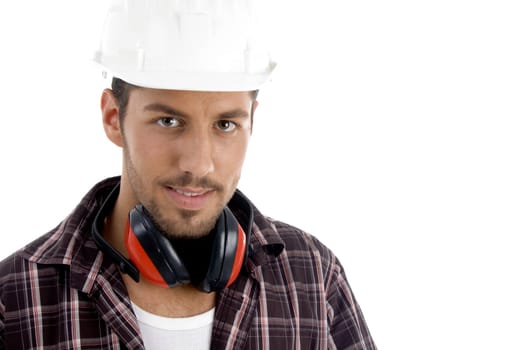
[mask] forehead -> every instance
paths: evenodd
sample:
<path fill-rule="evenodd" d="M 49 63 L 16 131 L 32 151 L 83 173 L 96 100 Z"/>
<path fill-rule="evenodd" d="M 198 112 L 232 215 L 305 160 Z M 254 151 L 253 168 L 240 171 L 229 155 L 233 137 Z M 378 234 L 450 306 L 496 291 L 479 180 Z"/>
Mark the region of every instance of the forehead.
<path fill-rule="evenodd" d="M 252 93 L 247 91 L 239 92 L 193 91 L 152 89 L 148 88 L 137 88 L 130 91 L 129 103 L 129 107 L 136 108 L 140 108 L 153 103 L 157 103 L 167 105 L 177 109 L 181 109 L 189 112 L 218 111 L 232 109 L 243 109 L 250 110 L 253 102 Z"/>

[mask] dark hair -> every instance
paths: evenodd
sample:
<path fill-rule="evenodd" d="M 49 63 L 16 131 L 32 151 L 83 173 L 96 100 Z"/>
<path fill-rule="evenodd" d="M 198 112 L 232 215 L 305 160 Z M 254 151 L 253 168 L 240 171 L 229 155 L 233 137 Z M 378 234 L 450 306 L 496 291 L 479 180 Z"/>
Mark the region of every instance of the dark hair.
<path fill-rule="evenodd" d="M 137 88 L 137 86 L 131 84 L 126 82 L 121 79 L 114 77 L 112 80 L 111 89 L 112 87 L 114 97 L 115 97 L 118 103 L 119 109 L 119 117 L 121 124 L 125 115 L 129 99 L 130 92 L 135 88 Z"/>
<path fill-rule="evenodd" d="M 138 86 L 128 83 L 123 80 L 119 78 L 113 77 L 111 86 L 114 95 L 117 100 L 119 108 L 119 117 L 121 124 L 126 112 L 130 93 L 133 89 L 138 88 Z M 250 92 L 252 99 L 256 100 L 259 90 L 254 90 Z"/>

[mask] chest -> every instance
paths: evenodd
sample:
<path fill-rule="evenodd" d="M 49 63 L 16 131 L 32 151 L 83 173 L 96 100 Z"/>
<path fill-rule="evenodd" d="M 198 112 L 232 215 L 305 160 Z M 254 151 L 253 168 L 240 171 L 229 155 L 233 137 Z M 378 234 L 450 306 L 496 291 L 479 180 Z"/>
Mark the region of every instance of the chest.
<path fill-rule="evenodd" d="M 125 289 L 103 279 L 95 294 L 88 295 L 73 288 L 59 278 L 53 278 L 48 279 L 36 289 L 29 284 L 2 296 L 6 307 L 3 323 L 4 342 L 7 349 L 144 349 L 140 328 Z M 262 284 L 242 275 L 233 287 L 218 294 L 211 339 L 211 349 L 329 349 L 328 315 L 329 311 L 326 305 L 324 292 L 307 285 L 288 286 L 284 283 Z"/>

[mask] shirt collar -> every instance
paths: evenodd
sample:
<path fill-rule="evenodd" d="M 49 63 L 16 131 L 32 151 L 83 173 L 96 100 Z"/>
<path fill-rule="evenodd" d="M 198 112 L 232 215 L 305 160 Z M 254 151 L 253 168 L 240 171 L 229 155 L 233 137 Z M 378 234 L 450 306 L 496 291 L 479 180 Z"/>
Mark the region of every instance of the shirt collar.
<path fill-rule="evenodd" d="M 97 273 L 102 273 L 109 277 L 117 271 L 115 264 L 106 257 L 103 258 L 102 253 L 96 245 L 91 233 L 93 221 L 103 202 L 110 192 L 120 181 L 120 177 L 112 177 L 104 180 L 95 185 L 84 197 L 71 214 L 56 228 L 27 246 L 21 252 L 28 260 L 42 264 L 66 265 L 70 270 L 72 287 L 90 294 Z M 229 207 L 233 212 L 243 228 L 251 227 L 249 255 L 246 267 L 250 270 L 274 260 L 280 255 L 284 248 L 284 243 L 275 229 L 251 202 L 247 200 L 253 211 L 253 222 L 251 226 L 248 222 L 250 218 L 234 200 L 229 203 Z M 240 195 L 247 199 L 241 192 L 237 191 L 236 196 Z"/>

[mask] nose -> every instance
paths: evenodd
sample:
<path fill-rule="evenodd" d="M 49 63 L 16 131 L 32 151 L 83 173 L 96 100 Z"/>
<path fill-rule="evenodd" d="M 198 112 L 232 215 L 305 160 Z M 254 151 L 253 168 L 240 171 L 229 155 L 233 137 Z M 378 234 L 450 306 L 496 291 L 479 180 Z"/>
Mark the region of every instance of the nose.
<path fill-rule="evenodd" d="M 203 177 L 213 172 L 214 170 L 214 159 L 213 161 L 214 147 L 213 142 L 208 132 L 199 132 L 196 131 L 192 132 L 188 132 L 183 138 L 182 142 L 178 145 L 179 161 L 179 166 L 180 170 L 186 173 L 189 173 L 197 177 Z"/>

